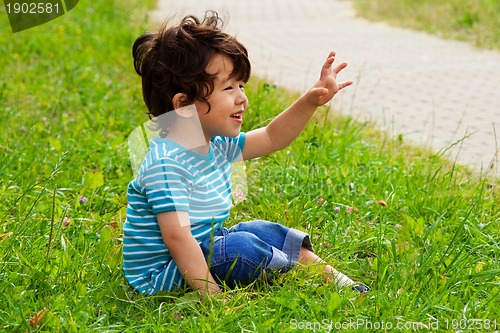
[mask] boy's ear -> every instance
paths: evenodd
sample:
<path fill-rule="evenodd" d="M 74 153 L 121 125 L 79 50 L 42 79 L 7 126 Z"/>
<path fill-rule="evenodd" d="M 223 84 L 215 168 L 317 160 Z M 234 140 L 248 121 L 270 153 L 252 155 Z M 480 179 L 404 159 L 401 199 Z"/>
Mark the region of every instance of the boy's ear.
<path fill-rule="evenodd" d="M 174 107 L 174 109 L 178 109 L 188 105 L 187 101 L 188 101 L 187 95 L 184 93 L 179 93 L 175 94 L 172 100 L 173 105 Z"/>
<path fill-rule="evenodd" d="M 186 102 L 188 101 L 187 96 L 186 94 L 182 93 L 177 93 L 173 98 L 172 103 L 173 101 L 174 111 L 175 111 L 177 116 L 184 118 L 189 118 L 193 116 L 192 108 L 188 107 L 190 105 Z"/>

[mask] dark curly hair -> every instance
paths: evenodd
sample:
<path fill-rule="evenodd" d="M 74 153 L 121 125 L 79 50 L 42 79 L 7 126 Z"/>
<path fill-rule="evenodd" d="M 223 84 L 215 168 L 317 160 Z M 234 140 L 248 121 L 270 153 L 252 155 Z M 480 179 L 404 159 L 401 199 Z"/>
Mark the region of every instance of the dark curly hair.
<path fill-rule="evenodd" d="M 151 119 L 174 109 L 172 100 L 176 93 L 185 93 L 187 98 L 183 106 L 191 104 L 198 100 L 207 103 L 209 113 L 210 107 L 208 100 L 214 88 L 213 82 L 216 75 L 206 73 L 206 68 L 214 55 L 219 54 L 229 57 L 233 61 L 234 69 L 232 75 L 238 80 L 247 82 L 250 76 L 251 68 L 246 48 L 234 37 L 229 35 L 221 30 L 225 24 L 215 11 L 207 11 L 202 21 L 193 15 L 184 17 L 178 26 L 167 27 L 168 22 L 164 23 L 158 33 L 145 33 L 136 40 L 132 50 L 135 70 L 142 78 L 142 85 L 143 97 Z"/>

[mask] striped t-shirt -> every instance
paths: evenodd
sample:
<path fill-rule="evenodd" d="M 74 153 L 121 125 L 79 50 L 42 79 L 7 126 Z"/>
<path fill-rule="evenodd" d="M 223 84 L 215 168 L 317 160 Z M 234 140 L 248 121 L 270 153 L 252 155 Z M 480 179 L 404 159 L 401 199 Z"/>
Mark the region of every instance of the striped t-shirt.
<path fill-rule="evenodd" d="M 127 218 L 123 227 L 124 236 L 123 245 L 123 268 L 126 279 L 136 290 L 148 294 L 154 294 L 159 291 L 170 291 L 181 286 L 183 282 L 182 277 L 163 241 L 156 214 L 169 211 L 185 211 L 189 214 L 192 234 L 199 243 L 210 236 L 211 232 L 220 228 L 223 221 L 228 218 L 232 201 L 230 180 L 232 163 L 241 155 L 245 139 L 245 133 L 241 133 L 236 138 L 218 137 L 212 138 L 208 154 L 199 154 L 187 149 L 168 139 L 156 138 L 151 141 L 150 148 L 134 180 L 129 183 L 127 194 L 128 199 Z"/>

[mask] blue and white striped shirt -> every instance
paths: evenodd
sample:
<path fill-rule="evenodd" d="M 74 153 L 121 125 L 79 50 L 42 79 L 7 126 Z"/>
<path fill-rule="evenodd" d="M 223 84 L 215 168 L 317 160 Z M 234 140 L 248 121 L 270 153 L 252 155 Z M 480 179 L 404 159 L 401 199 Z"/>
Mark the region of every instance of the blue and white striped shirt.
<path fill-rule="evenodd" d="M 185 148 L 170 140 L 162 138 L 154 138 L 135 179 L 129 183 L 127 194 L 128 199 L 127 218 L 123 227 L 124 238 L 123 245 L 123 268 L 126 279 L 136 290 L 148 294 L 154 294 L 160 290 L 170 291 L 183 285 L 183 279 L 177 267 L 163 241 L 156 214 L 169 211 L 185 211 L 189 214 L 192 234 L 199 243 L 208 237 L 213 230 L 217 230 L 228 217 L 232 201 L 231 180 L 231 165 L 241 154 L 245 140 L 245 133 L 241 133 L 236 138 L 215 137 L 211 140 L 209 153 L 205 155 L 199 154 Z"/>

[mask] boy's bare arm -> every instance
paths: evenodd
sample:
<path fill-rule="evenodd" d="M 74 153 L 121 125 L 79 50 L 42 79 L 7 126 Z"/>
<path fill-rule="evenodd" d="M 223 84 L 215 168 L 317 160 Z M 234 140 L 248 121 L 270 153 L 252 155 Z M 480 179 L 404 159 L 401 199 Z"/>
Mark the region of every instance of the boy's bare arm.
<path fill-rule="evenodd" d="M 352 81 L 346 81 L 339 84 L 336 79 L 337 74 L 348 65 L 344 62 L 333 68 L 332 65 L 335 60 L 335 52 L 331 51 L 322 68 L 320 78 L 309 91 L 304 94 L 294 103 L 270 122 L 267 126 L 247 133 L 245 144 L 243 151 L 243 159 L 249 159 L 259 157 L 287 147 L 303 130 L 318 107 L 329 102 L 338 91 L 352 84 Z"/>
<path fill-rule="evenodd" d="M 187 212 L 179 211 L 164 212 L 157 215 L 158 222 L 161 230 L 164 243 L 171 254 L 184 279 L 193 290 L 198 290 L 203 293 L 210 294 L 217 294 L 220 290 L 209 270 L 200 246 L 191 233 L 189 217 Z"/>

